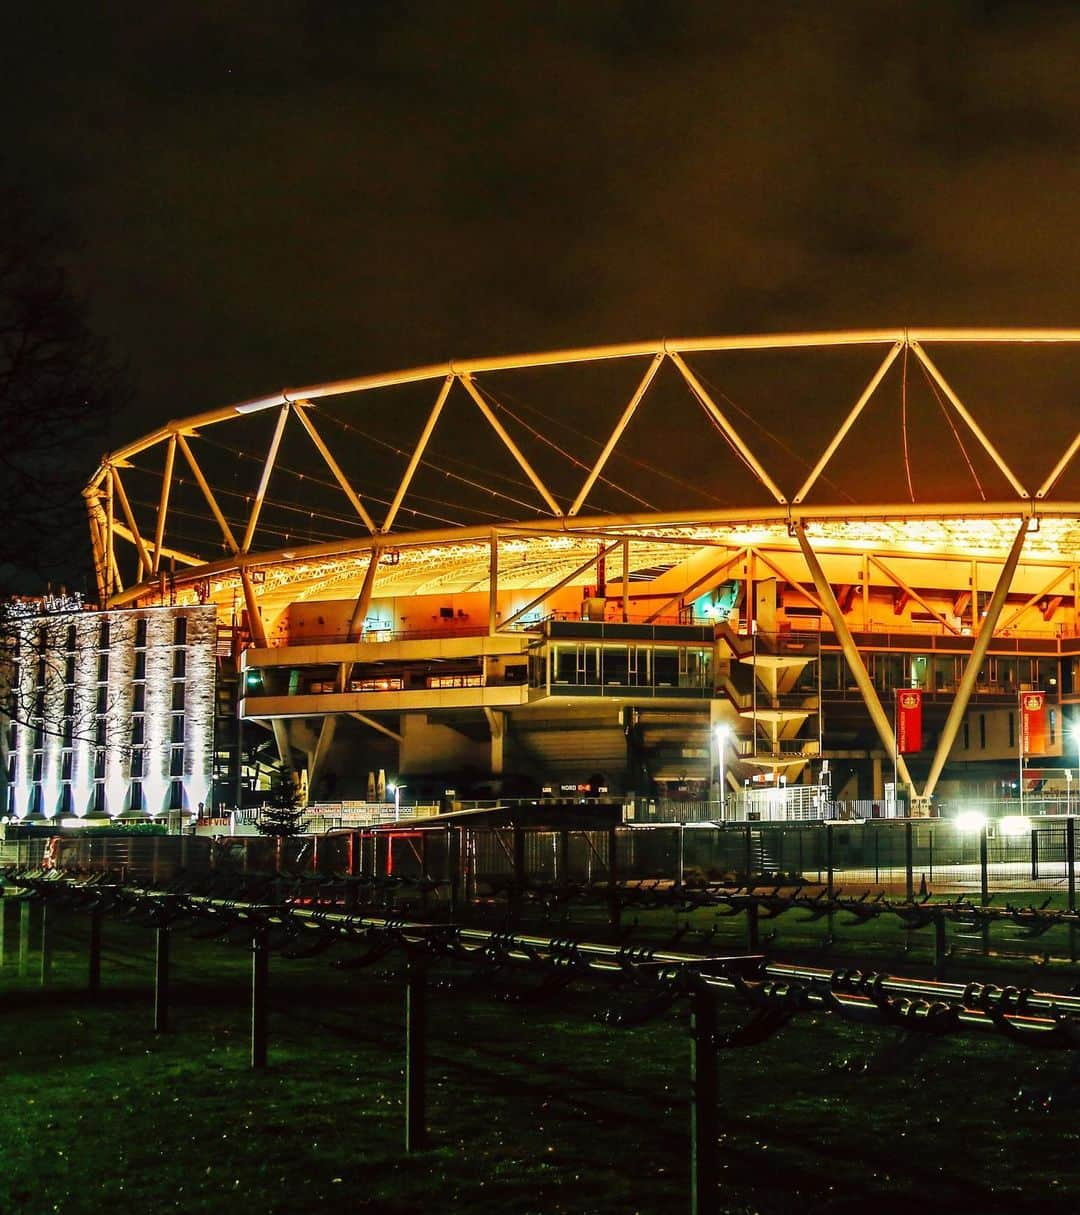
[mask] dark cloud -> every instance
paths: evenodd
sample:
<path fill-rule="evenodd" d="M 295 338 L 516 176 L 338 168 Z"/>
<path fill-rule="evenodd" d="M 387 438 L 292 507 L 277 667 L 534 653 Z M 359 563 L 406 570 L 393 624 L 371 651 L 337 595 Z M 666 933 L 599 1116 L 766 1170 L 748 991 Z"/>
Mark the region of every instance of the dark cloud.
<path fill-rule="evenodd" d="M 682 4 L 674 3 L 307 3 L 24 6 L 4 52 L 7 170 L 83 236 L 72 270 L 91 296 L 95 325 L 133 365 L 141 410 L 125 429 L 285 385 L 466 354 L 674 334 L 909 323 L 1070 324 L 1080 260 L 1073 219 L 1080 176 L 1076 55 L 1080 10 L 1067 6 L 988 3 Z"/>

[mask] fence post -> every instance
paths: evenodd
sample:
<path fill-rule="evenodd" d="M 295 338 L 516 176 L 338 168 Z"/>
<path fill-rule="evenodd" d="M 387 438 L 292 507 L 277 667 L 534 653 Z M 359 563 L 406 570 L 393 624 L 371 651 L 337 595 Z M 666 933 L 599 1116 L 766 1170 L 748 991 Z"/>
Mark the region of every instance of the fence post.
<path fill-rule="evenodd" d="M 608 833 L 608 865 L 609 887 L 609 922 L 612 928 L 618 929 L 621 921 L 621 905 L 619 887 L 619 876 L 617 860 L 617 827 L 610 827 Z"/>
<path fill-rule="evenodd" d="M 944 912 L 939 911 L 934 918 L 935 944 L 935 980 L 944 981 L 946 977 L 946 924 Z"/>
<path fill-rule="evenodd" d="M 987 826 L 985 821 L 980 828 L 979 839 L 980 871 L 981 901 L 983 906 L 988 905 L 990 900 L 989 891 L 988 868 L 988 837 Z"/>
<path fill-rule="evenodd" d="M 905 824 L 905 882 L 906 900 L 910 903 L 914 901 L 913 856 L 913 824 L 908 820 Z"/>
<path fill-rule="evenodd" d="M 1070 816 L 1066 818 L 1065 831 L 1066 863 L 1068 898 L 1068 908 L 1071 913 L 1076 911 L 1075 838 L 1075 818 Z M 1070 958 L 1074 963 L 1077 957 L 1076 942 L 1076 922 L 1069 922 L 1069 938 Z"/>
<path fill-rule="evenodd" d="M 452 921 L 457 917 L 459 908 L 460 888 L 460 843 L 459 830 L 448 824 L 446 828 L 445 844 L 446 852 L 446 879 L 449 891 L 449 914 Z"/>
<path fill-rule="evenodd" d="M 91 997 L 96 997 L 100 990 L 101 960 L 102 929 L 103 912 L 101 906 L 94 906 L 90 913 L 88 955 L 88 991 Z"/>
<path fill-rule="evenodd" d="M 526 879 L 525 866 L 525 842 L 523 829 L 515 824 L 512 828 L 512 864 L 513 870 L 510 896 L 509 917 L 510 926 L 515 928 L 519 926 L 522 912 Z"/>
<path fill-rule="evenodd" d="M 824 823 L 825 839 L 826 875 L 827 896 L 832 899 L 834 891 L 834 862 L 833 833 L 828 824 Z"/>
<path fill-rule="evenodd" d="M 269 954 L 267 942 L 267 931 L 264 925 L 256 925 L 253 930 L 252 941 L 251 1033 L 251 1068 L 256 1069 L 265 1068 L 267 1063 L 267 1009 L 269 966 Z"/>
<path fill-rule="evenodd" d="M 715 1039 L 715 998 L 705 983 L 699 980 L 699 986 L 691 996 L 690 1034 L 691 1038 L 690 1078 L 691 1094 L 691 1215 L 714 1215 L 716 1204 L 717 1176 L 716 1157 L 718 1134 L 718 1066 Z"/>
<path fill-rule="evenodd" d="M 165 1032 L 168 1027 L 169 1003 L 170 932 L 167 926 L 158 925 L 155 934 L 155 972 L 154 995 L 154 1032 Z"/>
<path fill-rule="evenodd" d="M 0 969 L 4 966 L 6 959 L 6 924 L 9 900 L 4 898 L 2 890 L 0 890 Z"/>
<path fill-rule="evenodd" d="M 19 977 L 24 977 L 28 971 L 31 924 L 31 912 L 30 901 L 24 897 L 19 904 L 19 921 L 20 929 L 19 936 L 18 969 Z"/>
<path fill-rule="evenodd" d="M 749 953 L 754 954 L 758 952 L 759 946 L 759 927 L 758 904 L 752 896 L 746 908 L 747 924 L 747 949 Z"/>
<path fill-rule="evenodd" d="M 406 970 L 405 1015 L 405 1152 L 421 1150 L 426 1144 L 425 1100 L 426 1096 L 426 1023 L 427 1019 L 425 969 L 425 958 L 417 951 L 410 954 Z"/>
<path fill-rule="evenodd" d="M 685 822 L 679 822 L 677 826 L 677 865 L 676 880 L 677 886 L 681 888 L 684 884 L 685 868 L 685 854 L 684 850 L 685 842 Z"/>
<path fill-rule="evenodd" d="M 569 858 L 570 854 L 569 835 L 569 829 L 563 828 L 559 830 L 558 839 L 557 865 L 558 867 L 557 880 L 559 884 L 565 886 L 569 881 Z"/>
<path fill-rule="evenodd" d="M 1068 911 L 1076 911 L 1076 883 L 1075 860 L 1075 817 L 1069 816 L 1066 820 L 1065 828 L 1066 838 L 1066 860 L 1068 899 Z"/>
<path fill-rule="evenodd" d="M 753 866 L 752 839 L 752 828 L 748 823 L 744 830 L 745 882 L 748 888 L 751 884 L 751 877 Z"/>
<path fill-rule="evenodd" d="M 1032 826 L 1031 833 L 1030 848 L 1031 870 L 1031 877 L 1032 881 L 1038 880 L 1039 874 L 1039 850 L 1038 831 L 1037 827 Z"/>
<path fill-rule="evenodd" d="M 52 956 L 52 936 L 50 926 L 50 917 L 48 911 L 48 903 L 46 899 L 42 899 L 41 905 L 40 928 L 41 935 L 40 942 L 40 982 L 43 987 L 48 985 L 51 978 Z"/>

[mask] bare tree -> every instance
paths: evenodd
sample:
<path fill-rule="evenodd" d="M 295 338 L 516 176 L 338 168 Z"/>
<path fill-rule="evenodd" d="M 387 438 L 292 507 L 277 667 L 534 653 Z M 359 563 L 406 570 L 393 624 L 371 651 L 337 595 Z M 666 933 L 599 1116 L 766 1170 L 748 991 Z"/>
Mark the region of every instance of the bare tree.
<path fill-rule="evenodd" d="M 86 526 L 81 488 L 105 446 L 109 413 L 126 393 L 123 378 L 87 325 L 85 311 L 58 259 L 63 251 L 57 233 L 40 222 L 17 192 L 0 184 L 0 428 L 0 468 L 5 524 L 0 550 L 0 592 L 45 590 L 48 583 L 79 583 L 89 566 L 88 546 L 83 540 Z"/>
<path fill-rule="evenodd" d="M 67 735 L 97 729 L 98 707 L 66 705 L 67 666 L 72 659 L 67 622 L 62 614 L 33 625 L 28 616 L 66 606 L 51 595 L 51 586 L 79 586 L 91 569 L 81 489 L 106 441 L 109 412 L 126 393 L 121 375 L 87 325 L 85 311 L 59 261 L 63 250 L 56 229 L 43 224 L 17 190 L 0 183 L 0 435 L 0 483 L 5 524 L 0 545 L 0 789 L 5 801 L 11 726 Z M 13 596 L 44 593 L 47 600 L 31 606 Z"/>

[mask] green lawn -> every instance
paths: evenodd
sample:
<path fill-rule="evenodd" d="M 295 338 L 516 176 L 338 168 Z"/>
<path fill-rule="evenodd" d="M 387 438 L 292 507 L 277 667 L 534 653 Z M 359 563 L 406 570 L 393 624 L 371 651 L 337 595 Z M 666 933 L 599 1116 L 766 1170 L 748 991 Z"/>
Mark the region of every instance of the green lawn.
<path fill-rule="evenodd" d="M 398 966 L 350 971 L 330 969 L 335 952 L 303 962 L 273 958 L 270 1068 L 260 1074 L 248 1070 L 246 950 L 175 934 L 173 1028 L 163 1036 L 150 1029 L 151 932 L 140 926 L 106 919 L 102 994 L 93 1005 L 84 994 L 86 920 L 61 918 L 52 985 L 42 990 L 35 971 L 19 979 L 10 944 L 0 978 L 0 1023 L 4 1036 L 0 1147 L 0 1210 L 7 1215 L 117 1211 L 293 1215 L 299 1212 L 597 1212 L 679 1212 L 687 1209 L 687 1016 L 682 1006 L 638 1031 L 616 1031 L 594 1019 L 616 996 L 583 986 L 545 1004 L 509 1003 L 488 987 L 438 990 L 433 995 L 430 1035 L 430 1149 L 407 1158 L 403 1152 L 402 983 Z M 1067 1087 L 1068 1057 L 1036 1055 L 1002 1041 L 955 1038 L 933 1044 L 919 1058 L 888 1058 L 896 1038 L 821 1016 L 805 1016 L 763 1045 L 722 1054 L 723 1129 L 717 1147 L 723 1190 L 720 1211 L 747 1212 L 934 1210 L 944 1206 L 991 1212 L 1072 1210 L 1080 1199 L 1074 1109 L 1080 1086 Z M 746 1011 L 725 1005 L 724 1020 L 734 1026 Z M 859 940 L 870 944 L 873 929 L 858 928 Z"/>

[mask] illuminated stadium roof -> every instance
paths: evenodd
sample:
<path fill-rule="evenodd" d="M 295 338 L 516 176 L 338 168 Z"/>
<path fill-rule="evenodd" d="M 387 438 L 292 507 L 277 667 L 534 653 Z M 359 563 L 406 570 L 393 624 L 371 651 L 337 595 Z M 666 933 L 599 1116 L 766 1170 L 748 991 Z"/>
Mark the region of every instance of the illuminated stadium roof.
<path fill-rule="evenodd" d="M 894 330 L 681 339 L 452 362 L 292 389 L 171 422 L 106 456 L 85 490 L 101 596 L 114 605 L 151 600 L 167 572 L 177 599 L 228 602 L 243 593 L 271 609 L 300 598 L 355 598 L 377 552 L 369 596 L 471 591 L 486 583 L 495 544 L 500 586 L 530 588 L 589 582 L 595 575 L 584 565 L 605 547 L 611 579 L 647 580 L 703 549 L 736 549 L 797 550 L 796 527 L 818 551 L 1002 559 L 1026 518 L 1025 563 L 1080 563 L 1080 435 L 1075 432 L 1075 385 L 1080 383 L 1080 330 Z"/>

